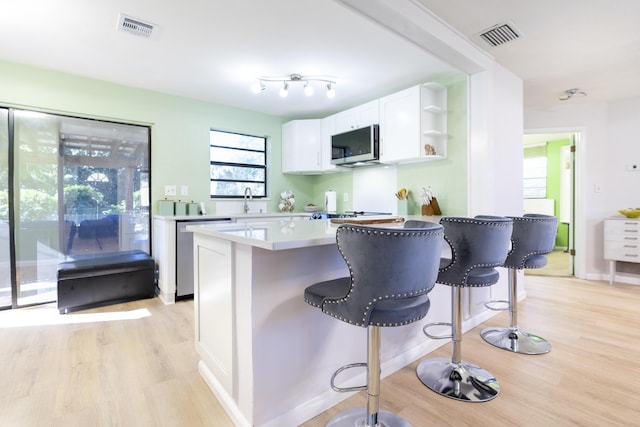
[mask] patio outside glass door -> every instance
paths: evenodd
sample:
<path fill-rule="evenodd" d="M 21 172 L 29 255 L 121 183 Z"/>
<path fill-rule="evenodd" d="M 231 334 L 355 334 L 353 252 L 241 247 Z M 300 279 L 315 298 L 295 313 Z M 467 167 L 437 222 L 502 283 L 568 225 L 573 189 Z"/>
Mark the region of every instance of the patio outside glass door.
<path fill-rule="evenodd" d="M 15 216 L 14 220 L 17 293 L 17 306 L 55 301 L 57 297 L 57 267 L 60 251 L 60 225 L 58 220 L 59 140 L 59 122 L 56 116 L 30 111 L 12 110 L 13 119 L 14 201 Z"/>
<path fill-rule="evenodd" d="M 90 257 L 109 252 L 139 250 L 150 253 L 149 181 L 150 127 L 79 118 L 31 111 L 0 108 L 0 308 L 18 307 L 57 301 L 57 265 L 64 260 Z"/>

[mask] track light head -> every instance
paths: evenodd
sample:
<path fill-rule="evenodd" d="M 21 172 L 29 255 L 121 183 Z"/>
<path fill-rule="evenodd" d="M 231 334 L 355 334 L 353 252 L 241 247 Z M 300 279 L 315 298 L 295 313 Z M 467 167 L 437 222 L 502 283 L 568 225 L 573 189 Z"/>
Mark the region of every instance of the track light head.
<path fill-rule="evenodd" d="M 258 94 L 266 89 L 266 87 L 262 81 L 258 81 L 252 85 L 251 89 L 254 94 Z"/>
<path fill-rule="evenodd" d="M 283 85 L 284 86 L 280 89 L 279 94 L 282 98 L 286 98 L 288 95 L 288 83 L 284 81 Z"/>
<path fill-rule="evenodd" d="M 332 86 L 332 84 L 330 81 L 327 85 L 327 90 L 326 94 L 329 99 L 331 99 L 335 98 L 335 91 Z"/>
<path fill-rule="evenodd" d="M 307 82 L 304 87 L 304 94 L 307 96 L 312 96 L 314 92 L 314 90 L 312 86 Z"/>

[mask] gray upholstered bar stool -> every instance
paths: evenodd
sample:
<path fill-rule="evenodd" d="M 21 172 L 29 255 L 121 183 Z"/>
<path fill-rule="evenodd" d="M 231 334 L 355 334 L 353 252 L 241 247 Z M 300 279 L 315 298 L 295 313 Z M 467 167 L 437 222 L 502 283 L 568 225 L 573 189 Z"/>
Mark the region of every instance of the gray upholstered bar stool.
<path fill-rule="evenodd" d="M 462 288 L 467 287 L 483 287 L 495 284 L 499 278 L 499 274 L 495 267 L 503 265 L 507 255 L 512 231 L 512 219 L 497 217 L 469 218 L 443 217 L 439 223 L 444 226 L 445 239 L 451 248 L 451 258 L 442 258 L 437 282 L 451 287 L 452 297 L 452 318 L 450 323 L 439 322 L 427 324 L 422 330 L 431 339 L 452 338 L 452 358 L 429 358 L 419 363 L 416 372 L 423 384 L 439 394 L 456 400 L 478 402 L 486 401 L 495 398 L 499 392 L 499 383 L 491 373 L 462 359 Z M 427 328 L 437 325 L 451 326 L 451 335 L 437 336 L 429 333 Z"/>
<path fill-rule="evenodd" d="M 548 263 L 545 255 L 552 251 L 555 244 L 558 222 L 557 218 L 553 216 L 534 214 L 528 214 L 521 217 L 512 217 L 513 222 L 512 247 L 503 266 L 509 270 L 509 299 L 505 301 L 490 301 L 485 305 L 492 310 L 509 310 L 510 319 L 509 327 L 496 327 L 486 328 L 481 331 L 482 338 L 489 343 L 500 348 L 517 353 L 528 354 L 543 354 L 551 351 L 551 346 L 545 339 L 533 334 L 520 330 L 517 317 L 517 275 L 519 270 L 533 268 L 542 268 Z M 495 303 L 506 303 L 507 307 L 499 307 Z"/>
<path fill-rule="evenodd" d="M 369 227 L 357 225 L 342 225 L 338 227 L 336 237 L 339 250 L 346 262 L 351 276 L 314 284 L 306 288 L 304 298 L 308 304 L 321 309 L 323 313 L 350 324 L 368 329 L 367 362 L 346 365 L 338 369 L 331 378 L 331 387 L 338 392 L 367 390 L 367 408 L 355 408 L 335 415 L 326 426 L 411 426 L 407 421 L 388 411 L 379 410 L 380 376 L 380 328 L 406 325 L 422 319 L 428 311 L 430 304 L 428 294 L 435 284 L 443 239 L 443 226 L 428 222 L 424 228 L 404 228 L 400 229 Z M 335 379 L 342 371 L 355 367 L 367 367 L 367 385 L 345 388 L 336 386 Z"/>

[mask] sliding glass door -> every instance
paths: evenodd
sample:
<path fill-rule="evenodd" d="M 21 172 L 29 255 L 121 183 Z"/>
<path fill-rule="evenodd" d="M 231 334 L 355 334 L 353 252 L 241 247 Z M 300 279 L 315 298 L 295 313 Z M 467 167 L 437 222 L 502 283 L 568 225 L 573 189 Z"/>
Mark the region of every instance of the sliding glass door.
<path fill-rule="evenodd" d="M 57 265 L 60 257 L 59 237 L 61 233 L 58 220 L 58 176 L 59 164 L 58 147 L 59 123 L 56 117 L 48 114 L 27 111 L 13 110 L 14 197 L 15 246 L 18 305 L 28 305 L 56 300 Z"/>
<path fill-rule="evenodd" d="M 4 134 L 0 130 L 0 144 L 3 148 L 1 183 L 0 191 L 12 185 L 13 216 L 9 216 L 10 206 L 7 202 L 0 205 L 0 305 L 22 306 L 54 301 L 57 297 L 57 264 L 63 260 L 91 257 L 102 253 L 138 250 L 150 253 L 149 234 L 149 146 L 150 132 L 148 127 L 56 115 L 22 110 L 0 110 L 0 120 L 9 121 Z M 14 268 L 16 274 L 11 278 L 11 253 L 15 258 Z M 0 201 L 9 201 L 10 194 L 0 193 Z M 9 166 L 11 166 L 13 181 L 9 181 Z M 12 251 L 11 231 L 14 235 Z"/>
<path fill-rule="evenodd" d="M 11 269 L 10 244 L 9 209 L 9 194 L 8 190 L 9 186 L 9 137 L 8 110 L 0 108 L 0 308 L 12 306 Z"/>

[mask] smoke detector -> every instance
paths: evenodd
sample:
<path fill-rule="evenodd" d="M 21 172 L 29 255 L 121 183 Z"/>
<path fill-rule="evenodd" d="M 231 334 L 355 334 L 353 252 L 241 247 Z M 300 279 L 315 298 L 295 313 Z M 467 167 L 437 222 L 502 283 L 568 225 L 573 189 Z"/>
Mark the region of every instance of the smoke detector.
<path fill-rule="evenodd" d="M 129 33 L 140 37 L 149 38 L 155 38 L 155 36 L 158 32 L 158 26 L 152 23 L 120 13 L 118 16 L 117 30 L 120 31 Z"/>
<path fill-rule="evenodd" d="M 521 33 L 512 22 L 508 21 L 503 23 L 497 24 L 477 34 L 477 36 L 493 47 L 497 47 L 516 40 L 521 37 Z"/>

